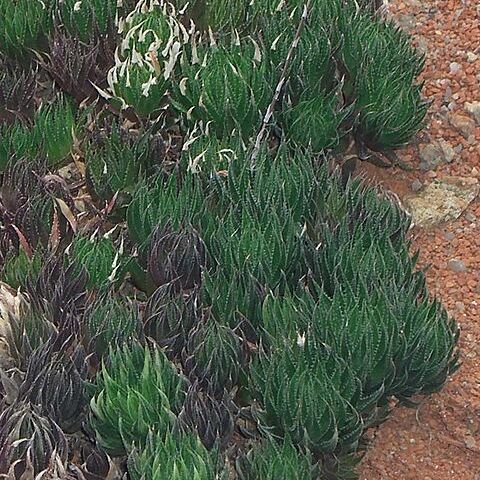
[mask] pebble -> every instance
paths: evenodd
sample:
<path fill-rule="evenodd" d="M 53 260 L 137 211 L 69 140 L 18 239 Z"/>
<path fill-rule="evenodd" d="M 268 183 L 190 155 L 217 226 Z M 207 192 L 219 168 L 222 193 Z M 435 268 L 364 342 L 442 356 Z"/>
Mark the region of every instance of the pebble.
<path fill-rule="evenodd" d="M 477 219 L 477 217 L 473 214 L 470 212 L 466 212 L 465 215 L 465 219 L 470 222 L 472 223 L 476 221 Z"/>
<path fill-rule="evenodd" d="M 449 66 L 450 70 L 450 73 L 455 74 L 459 72 L 462 68 L 461 64 L 460 64 L 456 62 L 451 62 Z"/>
<path fill-rule="evenodd" d="M 480 126 L 480 101 L 475 101 L 473 102 L 466 102 L 465 105 L 465 109 L 474 119 L 478 126 L 479 124 Z"/>
<path fill-rule="evenodd" d="M 433 169 L 439 165 L 452 162 L 456 155 L 454 148 L 444 139 L 439 139 L 439 140 L 426 145 L 421 146 L 419 150 L 420 161 L 420 168 L 424 171 L 428 171 Z"/>
<path fill-rule="evenodd" d="M 467 60 L 470 64 L 471 63 L 475 62 L 478 58 L 478 57 L 479 56 L 472 52 L 467 52 L 467 56 L 466 54 Z"/>
<path fill-rule="evenodd" d="M 450 270 L 456 273 L 461 273 L 466 272 L 467 269 L 465 264 L 462 260 L 454 259 L 450 259 L 447 265 Z"/>
<path fill-rule="evenodd" d="M 445 240 L 450 241 L 454 240 L 455 236 L 456 235 L 452 232 L 445 232 L 444 235 Z"/>
<path fill-rule="evenodd" d="M 422 182 L 418 179 L 416 179 L 411 183 L 411 187 L 412 191 L 417 192 L 423 187 L 423 186 Z"/>
<path fill-rule="evenodd" d="M 471 135 L 474 133 L 475 127 L 475 123 L 473 119 L 465 115 L 450 113 L 448 117 L 449 117 L 449 121 L 452 126 L 458 131 L 467 139 Z"/>

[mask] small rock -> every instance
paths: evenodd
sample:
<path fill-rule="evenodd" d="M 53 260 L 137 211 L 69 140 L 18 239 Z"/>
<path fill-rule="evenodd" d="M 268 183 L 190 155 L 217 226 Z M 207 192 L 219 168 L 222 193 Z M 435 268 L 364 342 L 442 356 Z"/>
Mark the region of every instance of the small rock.
<path fill-rule="evenodd" d="M 452 146 L 445 140 L 442 138 L 438 139 L 438 143 L 442 151 L 443 155 L 443 157 L 447 163 L 451 163 L 455 157 L 456 153 Z"/>
<path fill-rule="evenodd" d="M 452 90 L 450 86 L 448 84 L 447 86 L 444 93 L 443 102 L 447 104 L 451 101 L 452 97 Z"/>
<path fill-rule="evenodd" d="M 448 269 L 456 273 L 461 273 L 466 272 L 467 269 L 465 264 L 463 261 L 456 259 L 450 259 L 447 264 Z"/>
<path fill-rule="evenodd" d="M 477 55 L 473 52 L 468 51 L 466 57 L 468 62 L 471 63 L 475 62 L 478 58 L 478 55 Z"/>
<path fill-rule="evenodd" d="M 459 72 L 462 68 L 461 64 L 460 64 L 456 62 L 451 62 L 449 66 L 450 72 L 450 73 L 455 74 Z"/>
<path fill-rule="evenodd" d="M 410 13 L 406 14 L 401 14 L 396 17 L 396 20 L 399 25 L 404 29 L 408 31 L 408 30 L 412 30 L 415 26 L 416 22 L 416 18 L 414 14 Z"/>
<path fill-rule="evenodd" d="M 480 126 L 480 101 L 477 101 L 473 102 L 466 102 L 465 105 L 465 110 L 470 114 L 471 114 L 478 126 L 479 124 Z"/>
<path fill-rule="evenodd" d="M 452 162 L 456 154 L 456 152 L 450 144 L 443 139 L 442 139 L 420 147 L 419 153 L 421 162 L 420 163 L 420 168 L 425 171 L 431 170 L 438 166 L 438 165 Z"/>
<path fill-rule="evenodd" d="M 461 114 L 449 113 L 449 121 L 452 126 L 462 134 L 466 139 L 474 133 L 475 127 L 475 122 L 469 117 Z"/>
<path fill-rule="evenodd" d="M 469 435 L 465 437 L 465 446 L 470 449 L 475 449 L 476 447 L 476 442 L 474 438 L 471 436 Z"/>
<path fill-rule="evenodd" d="M 456 309 L 460 312 L 464 312 L 465 308 L 465 304 L 462 302 L 457 301 L 455 304 L 456 305 Z"/>
<path fill-rule="evenodd" d="M 461 153 L 463 149 L 463 145 L 461 143 L 457 145 L 453 148 L 455 152 L 455 153 L 459 154 Z"/>
<path fill-rule="evenodd" d="M 452 241 L 455 237 L 455 234 L 452 232 L 445 232 L 443 236 L 444 236 L 444 239 L 448 241 Z"/>
<path fill-rule="evenodd" d="M 477 219 L 475 215 L 470 212 L 466 212 L 465 215 L 465 219 L 470 222 L 472 223 L 476 221 Z"/>
<path fill-rule="evenodd" d="M 418 179 L 416 179 L 412 182 L 411 187 L 412 191 L 417 192 L 422 189 L 423 185 L 421 181 Z"/>
<path fill-rule="evenodd" d="M 480 191 L 480 187 L 477 179 L 468 177 L 457 177 L 452 176 L 445 177 L 440 180 L 435 180 L 418 192 L 407 195 L 404 199 L 404 203 L 406 208 L 411 214 L 416 225 L 423 226 L 433 226 L 449 220 L 457 219 L 466 209 L 470 203 L 474 200 Z"/>
<path fill-rule="evenodd" d="M 416 42 L 417 48 L 419 51 L 419 53 L 426 54 L 429 50 L 429 43 L 426 37 L 425 37 L 421 35 L 417 35 L 416 38 Z"/>

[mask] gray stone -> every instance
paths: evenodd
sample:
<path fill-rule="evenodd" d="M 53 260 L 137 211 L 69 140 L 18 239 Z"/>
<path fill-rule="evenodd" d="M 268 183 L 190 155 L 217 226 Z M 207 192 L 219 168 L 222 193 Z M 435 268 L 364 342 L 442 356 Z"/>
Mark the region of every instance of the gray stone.
<path fill-rule="evenodd" d="M 465 109 L 474 119 L 477 125 L 480 125 L 480 101 L 476 101 L 472 102 L 466 102 L 465 105 Z"/>
<path fill-rule="evenodd" d="M 462 68 L 462 65 L 456 62 L 451 62 L 449 66 L 450 72 L 450 73 L 455 74 L 459 72 Z"/>
<path fill-rule="evenodd" d="M 450 259 L 447 263 L 448 269 L 456 273 L 461 273 L 466 272 L 467 269 L 465 264 L 462 260 L 454 259 Z"/>
<path fill-rule="evenodd" d="M 408 14 L 401 14 L 396 16 L 396 20 L 400 27 L 407 31 L 411 30 L 415 27 L 416 23 L 416 19 L 415 15 L 411 13 L 406 13 Z"/>
<path fill-rule="evenodd" d="M 421 190 L 423 186 L 422 182 L 418 179 L 416 179 L 412 182 L 411 187 L 412 191 L 417 192 Z"/>
<path fill-rule="evenodd" d="M 466 57 L 468 62 L 471 63 L 475 62 L 478 58 L 478 54 L 477 56 L 474 52 L 469 52 L 471 51 L 467 52 Z"/>
<path fill-rule="evenodd" d="M 426 145 L 421 146 L 419 150 L 420 160 L 420 168 L 425 171 L 431 170 L 437 167 L 438 165 L 452 162 L 455 157 L 456 153 L 451 145 L 443 139 L 438 140 Z"/>
<path fill-rule="evenodd" d="M 404 202 L 405 206 L 411 215 L 415 224 L 426 227 L 433 226 L 448 221 L 456 219 L 465 211 L 468 206 L 478 195 L 480 187 L 477 179 L 468 177 L 451 177 L 442 178 L 441 180 L 435 180 L 420 191 L 416 193 L 408 195 L 404 198 Z"/>
<path fill-rule="evenodd" d="M 451 163 L 454 159 L 456 155 L 456 153 L 452 146 L 445 140 L 441 137 L 438 141 L 438 143 L 442 151 L 443 157 L 443 158 L 447 163 Z"/>
<path fill-rule="evenodd" d="M 467 139 L 471 135 L 474 133 L 475 127 L 475 123 L 473 119 L 465 115 L 450 113 L 449 116 L 449 123 Z"/>
<path fill-rule="evenodd" d="M 477 220 L 477 218 L 474 214 L 470 212 L 466 212 L 465 215 L 465 219 L 470 222 L 473 223 Z"/>
<path fill-rule="evenodd" d="M 455 234 L 452 232 L 445 232 L 444 235 L 443 234 L 445 240 L 450 242 L 455 239 Z"/>

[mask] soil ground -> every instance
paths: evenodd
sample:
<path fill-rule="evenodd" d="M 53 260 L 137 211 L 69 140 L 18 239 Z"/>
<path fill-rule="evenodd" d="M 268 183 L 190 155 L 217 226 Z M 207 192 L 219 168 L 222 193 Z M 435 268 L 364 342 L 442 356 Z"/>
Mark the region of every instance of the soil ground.
<path fill-rule="evenodd" d="M 449 380 L 442 391 L 426 399 L 421 399 L 417 408 L 397 407 L 388 420 L 378 428 L 369 432 L 371 441 L 368 451 L 360 466 L 360 480 L 480 480 L 480 198 L 476 198 L 459 219 L 428 229 L 416 227 L 412 230 L 414 248 L 421 250 L 420 265 L 431 264 L 427 277 L 432 293 L 440 298 L 452 316 L 458 320 L 462 330 L 460 342 L 462 365 L 458 372 Z M 451 115 L 468 115 L 465 103 L 480 101 L 480 3 L 476 0 L 393 0 L 389 7 L 390 14 L 413 35 L 414 41 L 427 55 L 426 67 L 423 75 L 425 96 L 433 102 L 427 121 L 428 127 L 420 134 L 417 142 L 400 152 L 400 157 L 414 170 L 384 169 L 362 165 L 368 176 L 398 194 L 400 198 L 412 191 L 412 182 L 417 179 L 424 185 L 436 178 L 455 175 L 480 179 L 480 129 L 479 124 L 467 138 L 450 124 Z M 419 170 L 419 150 L 421 146 L 443 138 L 457 151 L 454 160 L 427 172 Z M 465 271 L 453 271 L 449 262 L 452 258 L 464 262 Z"/>

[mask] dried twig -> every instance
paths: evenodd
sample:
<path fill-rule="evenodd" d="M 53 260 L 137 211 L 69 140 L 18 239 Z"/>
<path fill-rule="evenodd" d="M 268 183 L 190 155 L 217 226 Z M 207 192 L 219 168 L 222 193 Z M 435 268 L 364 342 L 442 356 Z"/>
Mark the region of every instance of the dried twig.
<path fill-rule="evenodd" d="M 304 6 L 301 18 L 298 25 L 294 39 L 290 47 L 285 60 L 280 78 L 278 82 L 271 102 L 268 107 L 262 122 L 262 124 L 256 138 L 250 161 L 252 170 L 256 165 L 257 158 L 259 154 L 262 142 L 265 136 L 266 130 L 280 96 L 283 87 L 286 81 L 289 70 L 290 64 L 293 58 L 296 49 L 300 40 L 301 34 L 304 28 L 311 9 L 312 0 L 307 0 Z"/>

